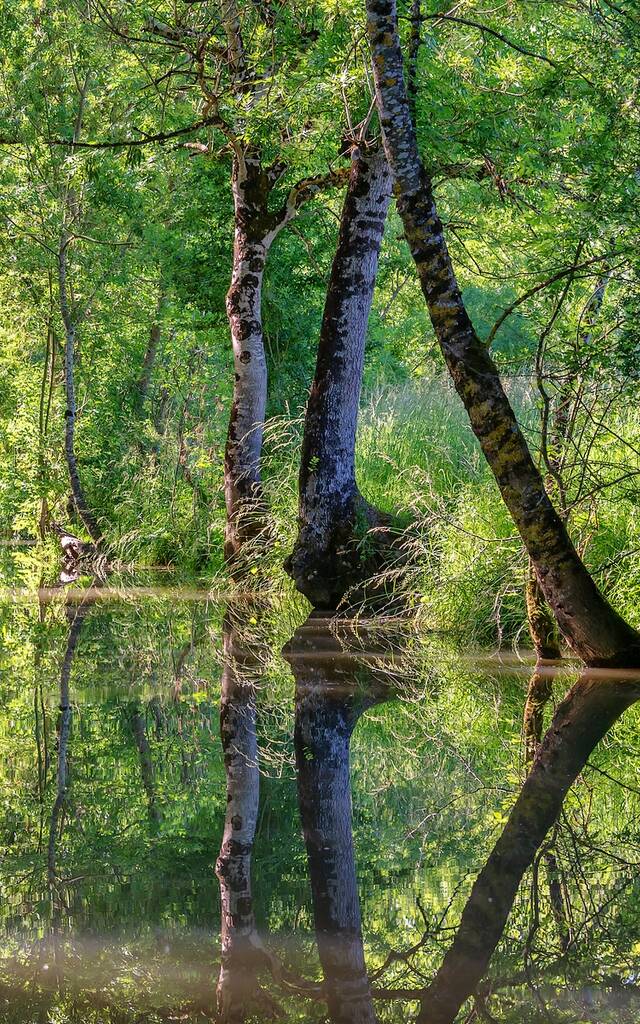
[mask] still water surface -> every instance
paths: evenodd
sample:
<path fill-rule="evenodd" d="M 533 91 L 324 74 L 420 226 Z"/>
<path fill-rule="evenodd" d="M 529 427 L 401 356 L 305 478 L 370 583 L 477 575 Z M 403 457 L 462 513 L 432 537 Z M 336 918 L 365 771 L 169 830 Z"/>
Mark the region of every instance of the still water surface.
<path fill-rule="evenodd" d="M 5 587 L 0 598 L 2 632 L 0 736 L 0 1021 L 7 1024 L 135 1024 L 170 1021 L 399 1022 L 640 1022 L 640 798 L 637 679 L 580 675 L 570 662 L 535 673 L 530 652 L 465 650 L 441 637 L 418 636 L 409 624 L 387 620 L 338 622 L 254 598 L 231 603 L 194 586 L 87 580 L 41 590 Z"/>

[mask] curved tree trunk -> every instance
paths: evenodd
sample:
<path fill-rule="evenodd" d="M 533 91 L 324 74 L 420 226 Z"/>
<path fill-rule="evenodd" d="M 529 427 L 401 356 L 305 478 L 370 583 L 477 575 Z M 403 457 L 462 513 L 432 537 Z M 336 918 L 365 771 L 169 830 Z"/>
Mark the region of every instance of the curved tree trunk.
<path fill-rule="evenodd" d="M 391 191 L 391 174 L 381 145 L 367 149 L 363 146 L 352 151 L 352 171 L 342 213 L 338 244 L 331 271 L 318 349 L 316 368 L 306 412 L 299 481 L 299 531 L 294 549 L 285 566 L 300 591 L 317 607 L 335 608 L 348 588 L 371 574 L 357 545 L 369 528 L 382 523 L 382 516 L 364 501 L 357 488 L 355 473 L 355 446 L 367 327 L 377 272 L 379 254 Z"/>
<path fill-rule="evenodd" d="M 388 690 L 373 687 L 363 692 L 362 680 L 363 662 L 356 657 L 346 655 L 330 634 L 321 638 L 323 658 L 312 657 L 319 638 L 315 636 L 310 658 L 306 657 L 305 630 L 303 626 L 284 650 L 296 679 L 296 710 L 294 738 L 300 811 L 309 867 L 317 944 L 324 977 L 324 990 L 330 1019 L 335 1024 L 373 1024 L 377 1021 L 365 964 L 353 839 L 349 755 L 350 739 L 358 719 L 365 710 L 388 697 Z M 333 648 L 335 657 L 327 657 Z"/>
<path fill-rule="evenodd" d="M 384 134 L 385 148 L 394 176 L 398 207 L 437 338 L 456 388 L 466 408 L 472 426 L 535 568 L 543 591 L 569 644 L 590 665 L 640 665 L 640 636 L 609 606 L 585 567 L 548 496 L 489 353 L 476 334 L 465 307 L 451 263 L 430 180 L 419 156 L 404 84 L 402 56 L 397 33 L 395 0 L 367 0 L 368 32 L 372 49 L 377 102 Z"/>
<path fill-rule="evenodd" d="M 602 674 L 595 678 L 585 674 L 559 705 L 504 829 L 475 883 L 462 915 L 455 938 L 433 982 L 425 992 L 417 1020 L 418 1024 L 452 1024 L 464 1002 L 473 994 L 484 974 L 501 936 L 523 875 L 531 865 L 548 832 L 558 817 L 568 790 L 584 767 L 594 748 L 625 710 L 640 698 L 640 683 L 617 676 L 609 679 Z"/>

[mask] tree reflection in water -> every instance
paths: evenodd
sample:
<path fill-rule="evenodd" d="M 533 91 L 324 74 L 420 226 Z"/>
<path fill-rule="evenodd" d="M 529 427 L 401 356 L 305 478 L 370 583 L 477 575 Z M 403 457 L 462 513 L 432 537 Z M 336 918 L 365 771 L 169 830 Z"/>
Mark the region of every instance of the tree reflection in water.
<path fill-rule="evenodd" d="M 296 683 L 294 740 L 300 813 L 307 855 L 313 902 L 313 915 L 319 955 L 324 977 L 324 992 L 330 1017 L 334 1024 L 370 1024 L 377 1020 L 365 964 L 353 837 L 349 750 L 352 733 L 361 715 L 369 708 L 389 698 L 389 687 L 381 668 L 367 670 L 357 652 L 345 650 L 315 615 L 296 634 L 285 650 Z"/>
<path fill-rule="evenodd" d="M 141 1022 L 172 1020 L 236 1022 L 269 1020 L 370 1024 L 412 1020 L 433 1024 L 474 1021 L 578 1023 L 637 1020 L 637 868 L 623 843 L 636 844 L 637 788 L 619 766 L 611 777 L 608 750 L 635 750 L 633 735 L 591 752 L 640 693 L 638 677 L 585 672 L 553 710 L 557 668 L 538 666 L 518 704 L 513 676 L 484 675 L 474 654 L 465 679 L 436 666 L 443 685 L 431 675 L 420 698 L 402 693 L 402 682 L 416 678 L 416 664 L 369 626 L 311 616 L 284 648 L 295 691 L 267 640 L 274 609 L 235 601 L 224 614 L 220 710 L 221 744 L 215 732 L 216 672 L 200 614 L 190 613 L 169 643 L 171 665 L 162 687 L 134 693 L 131 675 L 123 697 L 86 704 L 86 693 L 107 663 L 114 679 L 126 663 L 114 648 L 119 631 L 88 594 L 79 603 L 69 599 L 56 620 L 65 631 L 51 658 L 38 634 L 36 678 L 50 674 L 50 703 L 61 706 L 55 733 L 42 701 L 25 698 L 24 721 L 32 744 L 33 822 L 22 834 L 7 811 L 2 882 L 20 896 L 5 900 L 5 943 L 22 919 L 40 931 L 35 960 L 23 952 L 19 973 L 2 959 L 0 1023 L 29 1024 L 35 1019 Z M 485 849 L 498 799 L 512 752 L 480 779 L 482 800 L 438 819 L 438 808 L 465 796 L 463 777 L 449 775 L 438 743 L 428 748 L 455 693 L 465 693 L 477 671 L 487 706 L 510 688 L 508 738 L 517 739 L 516 709 L 523 723 L 524 781 L 463 907 L 466 864 L 478 865 L 480 851 L 463 854 L 464 830 Z M 116 898 L 122 922 L 140 916 L 140 934 L 148 933 L 157 903 L 158 940 L 136 983 L 129 969 L 133 947 L 108 945 Z M 219 828 L 222 839 L 216 866 L 221 908 L 220 962 L 210 936 L 217 923 L 212 837 Z M 620 821 L 588 820 L 599 799 L 616 791 Z M 6 777 L 25 764 L 25 751 L 5 732 Z M 377 881 L 374 845 L 379 838 L 394 876 Z M 402 722 L 414 715 L 416 750 L 402 749 Z M 178 941 L 167 930 L 177 918 L 202 930 Z M 106 983 L 97 978 L 116 977 L 126 995 L 96 997 Z M 276 747 L 283 762 L 263 787 L 261 773 Z M 451 713 L 449 736 L 463 748 L 466 725 Z M 47 783 L 44 765 L 57 740 L 57 772 Z M 163 981 L 149 997 L 145 990 L 154 964 Z M 16 691 L 8 691 L 8 715 L 22 716 Z M 38 901 L 38 863 L 47 910 Z M 138 902 L 125 912 L 134 879 Z M 404 758 L 412 768 L 401 780 L 397 767 Z M 40 836 L 41 802 L 50 819 Z M 109 658 L 95 658 L 102 636 Z M 141 651 L 150 676 L 156 663 Z M 167 633 L 162 611 L 157 616 L 158 630 Z M 490 739 L 483 724 L 477 742 Z"/>

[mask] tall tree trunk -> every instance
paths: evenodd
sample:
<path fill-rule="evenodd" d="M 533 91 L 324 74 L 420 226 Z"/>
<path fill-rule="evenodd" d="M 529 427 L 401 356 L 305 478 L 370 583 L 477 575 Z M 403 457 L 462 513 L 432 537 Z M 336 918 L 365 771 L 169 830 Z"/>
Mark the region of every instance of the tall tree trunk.
<path fill-rule="evenodd" d="M 391 191 L 391 176 L 382 146 L 360 147 L 352 149 L 352 169 L 342 212 L 338 244 L 332 266 L 318 348 L 316 368 L 306 411 L 299 480 L 299 531 L 295 546 L 285 566 L 298 588 L 316 607 L 335 608 L 349 587 L 371 574 L 357 545 L 369 527 L 382 524 L 382 516 L 360 496 L 355 477 L 355 446 L 367 327 L 378 266 L 378 258 Z"/>
<path fill-rule="evenodd" d="M 154 367 L 161 338 L 161 321 L 162 311 L 166 301 L 166 293 L 161 283 L 159 290 L 156 312 L 150 330 L 141 370 L 136 389 L 136 404 L 138 409 L 141 413 L 147 401 Z"/>
<path fill-rule="evenodd" d="M 264 512 L 260 474 L 260 464 L 267 393 L 267 370 L 262 328 L 261 295 L 266 258 L 271 239 L 265 222 L 268 187 L 258 161 L 247 152 L 242 159 L 234 159 L 233 184 L 236 220 L 231 284 L 227 295 L 226 306 L 231 332 L 234 362 L 234 388 L 225 457 L 225 493 L 227 512 L 227 522 L 225 538 L 225 557 L 232 560 L 246 542 L 256 537 L 264 528 Z"/>
<path fill-rule="evenodd" d="M 91 538 L 97 546 L 103 543 L 102 533 L 87 503 L 79 475 L 75 447 L 75 432 L 77 413 L 74 372 L 77 325 L 77 317 L 72 305 L 68 280 L 68 256 L 73 237 L 73 227 L 81 220 L 81 205 L 73 187 L 68 183 L 64 188 L 61 196 L 62 216 L 62 226 L 57 257 L 58 285 L 60 312 L 65 334 L 64 357 L 64 385 L 66 402 L 65 419 L 65 455 L 74 507 Z M 79 143 L 90 80 L 89 72 L 82 86 L 78 86 L 78 106 L 73 133 L 73 144 Z"/>
<path fill-rule="evenodd" d="M 463 912 L 455 938 L 433 982 L 425 992 L 417 1020 L 418 1024 L 452 1024 L 464 1002 L 472 995 L 483 976 L 501 936 L 523 875 L 531 865 L 549 830 L 557 819 L 568 791 L 598 743 L 627 708 L 640 698 L 640 683 L 617 676 L 611 679 L 599 675 L 596 679 L 585 674 L 559 705 L 502 833 L 476 881 Z"/>
<path fill-rule="evenodd" d="M 589 665 L 640 665 L 640 635 L 621 618 L 602 596 L 577 553 L 562 522 L 548 496 L 489 353 L 476 334 L 465 307 L 451 263 L 430 180 L 419 156 L 404 84 L 402 58 L 397 32 L 395 0 L 367 0 L 368 30 L 372 51 L 376 95 L 386 151 L 394 176 L 398 207 L 436 335 L 452 378 L 506 504 L 534 564 L 543 591 L 569 644 Z"/>
<path fill-rule="evenodd" d="M 362 685 L 363 662 L 356 657 L 346 655 L 331 633 L 321 638 L 323 658 L 307 657 L 305 630 L 303 626 L 284 650 L 296 679 L 296 712 L 294 738 L 300 811 L 309 867 L 317 944 L 324 977 L 324 989 L 330 1020 L 336 1024 L 373 1024 L 377 1021 L 365 964 L 353 838 L 349 754 L 350 739 L 359 718 L 366 709 L 388 697 L 388 691 L 375 686 L 372 673 L 368 692 Z M 320 637 L 314 636 L 314 648 Z"/>
<path fill-rule="evenodd" d="M 101 531 L 87 503 L 80 478 L 75 449 L 75 433 L 77 413 L 74 373 L 76 334 L 76 327 L 69 303 L 67 283 L 67 252 L 70 238 L 63 232 L 58 257 L 60 308 L 65 331 L 64 360 L 64 385 L 66 402 L 65 419 L 65 455 L 74 506 L 85 528 L 96 545 L 100 545 L 103 540 Z"/>

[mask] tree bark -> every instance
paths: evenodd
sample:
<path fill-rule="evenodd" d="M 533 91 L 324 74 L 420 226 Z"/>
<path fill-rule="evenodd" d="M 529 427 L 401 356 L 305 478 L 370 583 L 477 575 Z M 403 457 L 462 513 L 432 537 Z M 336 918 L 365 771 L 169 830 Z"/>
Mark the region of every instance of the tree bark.
<path fill-rule="evenodd" d="M 473 429 L 535 568 L 543 591 L 569 644 L 588 665 L 640 665 L 640 635 L 621 618 L 602 596 L 577 553 L 565 527 L 550 500 L 501 383 L 495 364 L 473 328 L 458 286 L 434 200 L 431 183 L 419 156 L 403 79 L 402 55 L 398 38 L 395 0 L 367 0 L 368 32 L 372 51 L 377 103 L 388 159 L 394 175 L 397 203 L 437 339 L 453 381 L 467 411 Z"/>
<path fill-rule="evenodd" d="M 503 831 L 473 887 L 454 940 L 434 980 L 423 996 L 416 1024 L 452 1024 L 464 1002 L 472 995 L 483 976 L 501 936 L 523 875 L 531 865 L 548 832 L 558 817 L 568 790 L 582 770 L 595 747 L 625 710 L 640 698 L 640 685 L 637 680 L 624 679 L 622 672 L 610 677 L 600 673 L 596 676 L 585 673 L 559 705 Z"/>
<path fill-rule="evenodd" d="M 351 173 L 341 217 L 339 240 L 331 272 L 317 354 L 317 362 L 306 413 L 299 480 L 299 531 L 294 549 L 285 566 L 300 591 L 317 607 L 335 608 L 349 587 L 370 575 L 358 546 L 368 528 L 381 524 L 384 518 L 360 496 L 355 477 L 355 446 L 367 327 L 391 190 L 391 176 L 382 146 L 363 147 L 353 148 Z"/>
<path fill-rule="evenodd" d="M 225 301 L 231 332 L 234 363 L 234 389 L 225 456 L 225 493 L 227 512 L 227 523 L 225 537 L 225 558 L 232 560 L 246 542 L 256 537 L 264 528 L 264 511 L 260 473 L 260 464 L 267 393 L 267 369 L 263 338 L 261 306 L 261 292 L 266 259 L 271 240 L 267 209 L 268 183 L 257 156 L 246 151 L 242 159 L 234 158 L 233 189 L 236 219 L 231 284 Z"/>
<path fill-rule="evenodd" d="M 287 646 L 284 653 L 292 668 L 296 682 L 296 710 L 294 739 L 298 784 L 298 796 L 310 876 L 316 937 L 324 978 L 324 989 L 330 1020 L 336 1024 L 373 1024 L 377 1021 L 365 964 L 353 838 L 349 754 L 350 739 L 359 718 L 366 709 L 388 697 L 388 691 L 374 684 L 373 675 L 369 673 L 368 690 L 362 684 L 363 663 L 359 658 L 347 655 L 331 634 L 320 638 L 323 658 L 307 657 L 305 630 L 303 626 Z M 317 653 L 318 639 L 316 634 L 312 653 Z M 333 650 L 334 657 L 326 657 Z"/>

